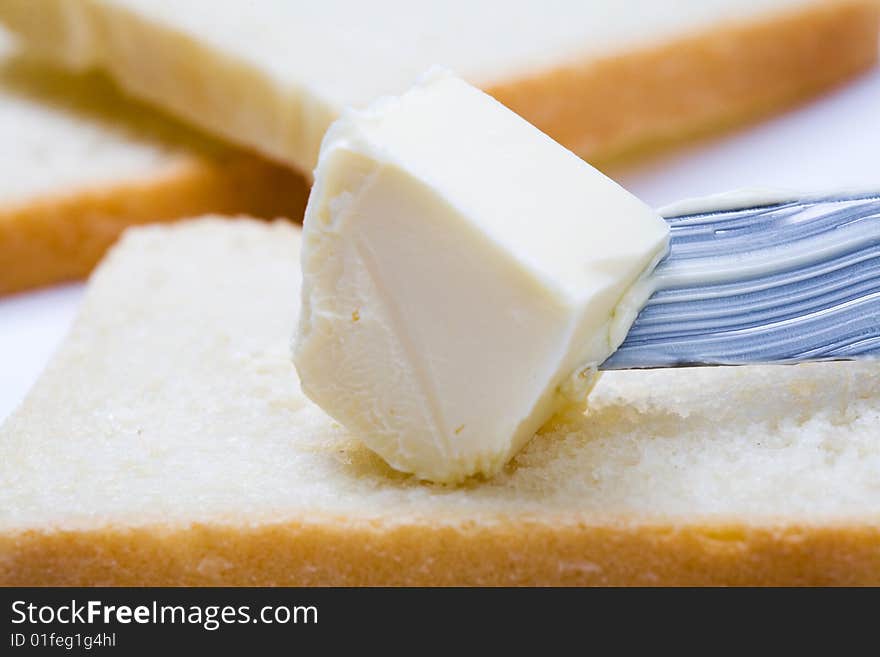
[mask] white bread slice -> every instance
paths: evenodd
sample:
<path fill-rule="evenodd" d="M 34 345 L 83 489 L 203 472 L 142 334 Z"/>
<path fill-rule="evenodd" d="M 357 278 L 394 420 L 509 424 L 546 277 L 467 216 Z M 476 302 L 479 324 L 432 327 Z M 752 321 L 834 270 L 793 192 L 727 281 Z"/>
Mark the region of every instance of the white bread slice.
<path fill-rule="evenodd" d="M 406 0 L 330 0 L 308 3 L 268 0 L 243 4 L 235 0 L 3 0 L 0 17 L 41 52 L 74 67 L 105 68 L 126 90 L 165 108 L 208 130 L 307 172 L 313 170 L 323 132 L 344 106 L 365 104 L 378 96 L 401 92 L 431 65 L 444 65 L 485 90 L 563 144 L 593 162 L 628 149 L 713 128 L 782 106 L 866 68 L 877 59 L 878 5 L 876 0 L 687 0 L 676 2 L 622 2 L 618 0 L 458 0 L 423 4 Z"/>
<path fill-rule="evenodd" d="M 129 230 L 95 273 L 72 333 L 25 402 L 0 431 L 0 584 L 835 584 L 880 584 L 880 364 L 868 362 L 788 367 L 713 368 L 607 374 L 598 384 L 587 416 L 561 418 L 534 439 L 502 473 L 490 480 L 474 479 L 459 487 L 428 486 L 392 470 L 302 396 L 288 352 L 299 296 L 298 229 L 289 224 L 211 219 Z"/>
<path fill-rule="evenodd" d="M 86 275 L 126 225 L 179 218 L 208 212 L 249 213 L 258 216 L 301 216 L 308 190 L 304 179 L 282 167 L 222 145 L 121 96 L 108 82 L 95 75 L 74 76 L 36 63 L 16 54 L 8 34 L 0 32 L 0 201 L 0 294 Z"/>

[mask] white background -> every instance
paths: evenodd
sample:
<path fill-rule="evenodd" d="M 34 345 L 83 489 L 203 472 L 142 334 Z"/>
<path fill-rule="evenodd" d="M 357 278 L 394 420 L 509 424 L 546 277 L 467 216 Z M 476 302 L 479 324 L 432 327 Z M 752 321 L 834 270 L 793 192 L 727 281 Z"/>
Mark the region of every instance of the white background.
<path fill-rule="evenodd" d="M 632 167 L 607 172 L 648 203 L 659 206 L 676 200 L 747 187 L 778 187 L 808 191 L 822 191 L 842 187 L 880 187 L 880 68 L 872 73 L 781 116 L 702 143 L 692 145 Z M 0 299 L 0 422 L 19 403 L 64 335 L 72 320 L 83 291 L 83 285 L 75 284 Z"/>

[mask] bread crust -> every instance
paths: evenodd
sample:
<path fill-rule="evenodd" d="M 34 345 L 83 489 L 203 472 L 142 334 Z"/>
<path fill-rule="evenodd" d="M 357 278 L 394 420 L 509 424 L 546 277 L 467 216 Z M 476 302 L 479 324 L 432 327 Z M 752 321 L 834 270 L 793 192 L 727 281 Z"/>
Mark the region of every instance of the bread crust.
<path fill-rule="evenodd" d="M 728 24 L 667 43 L 585 63 L 578 62 L 488 88 L 488 92 L 575 152 L 595 164 L 627 158 L 682 140 L 713 132 L 783 109 L 871 67 L 877 61 L 880 5 L 876 0 L 819 1 L 805 7 L 748 22 Z"/>
<path fill-rule="evenodd" d="M 583 586 L 744 585 L 880 585 L 880 526 L 855 524 L 810 525 L 797 523 L 769 525 L 693 523 L 593 523 L 560 518 L 557 522 L 502 520 L 491 525 L 477 523 L 383 526 L 333 519 L 320 523 L 290 522 L 249 527 L 200 524 L 184 527 L 111 528 L 89 531 L 24 532 L 0 536 L 0 586 L 78 585 L 143 586 L 462 586 L 579 585 Z"/>
<path fill-rule="evenodd" d="M 244 214 L 265 218 L 302 217 L 308 193 L 308 185 L 303 177 L 288 169 L 248 154 L 235 154 L 216 159 L 193 156 L 170 163 L 151 176 L 82 188 L 69 192 L 43 196 L 0 208 L 0 295 L 87 276 L 127 226 L 170 221 L 206 214 Z"/>

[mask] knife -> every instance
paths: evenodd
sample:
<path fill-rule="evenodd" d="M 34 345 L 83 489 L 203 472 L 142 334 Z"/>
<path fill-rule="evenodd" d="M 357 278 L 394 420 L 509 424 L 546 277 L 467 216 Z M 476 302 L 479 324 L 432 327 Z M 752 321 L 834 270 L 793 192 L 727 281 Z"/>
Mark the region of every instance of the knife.
<path fill-rule="evenodd" d="M 670 226 L 670 249 L 647 280 L 654 290 L 619 347 L 598 369 L 609 370 L 770 363 L 788 364 L 823 360 L 848 360 L 880 356 L 880 191 L 782 199 L 758 203 L 725 201 L 715 208 L 674 208 L 663 213 Z"/>

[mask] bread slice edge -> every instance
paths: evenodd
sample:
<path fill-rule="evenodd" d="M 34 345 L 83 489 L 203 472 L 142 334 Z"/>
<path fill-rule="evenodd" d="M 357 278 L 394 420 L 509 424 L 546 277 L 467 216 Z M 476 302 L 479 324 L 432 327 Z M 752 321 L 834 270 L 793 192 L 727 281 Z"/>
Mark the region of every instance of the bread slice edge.
<path fill-rule="evenodd" d="M 373 586 L 658 585 L 877 585 L 880 581 L 880 526 L 842 523 L 838 525 L 718 523 L 608 523 L 528 521 L 503 521 L 490 525 L 471 524 L 378 526 L 337 519 L 331 522 L 293 521 L 252 525 L 195 524 L 184 526 L 115 527 L 80 531 L 29 531 L 0 535 L 0 586 L 93 586 Z"/>

